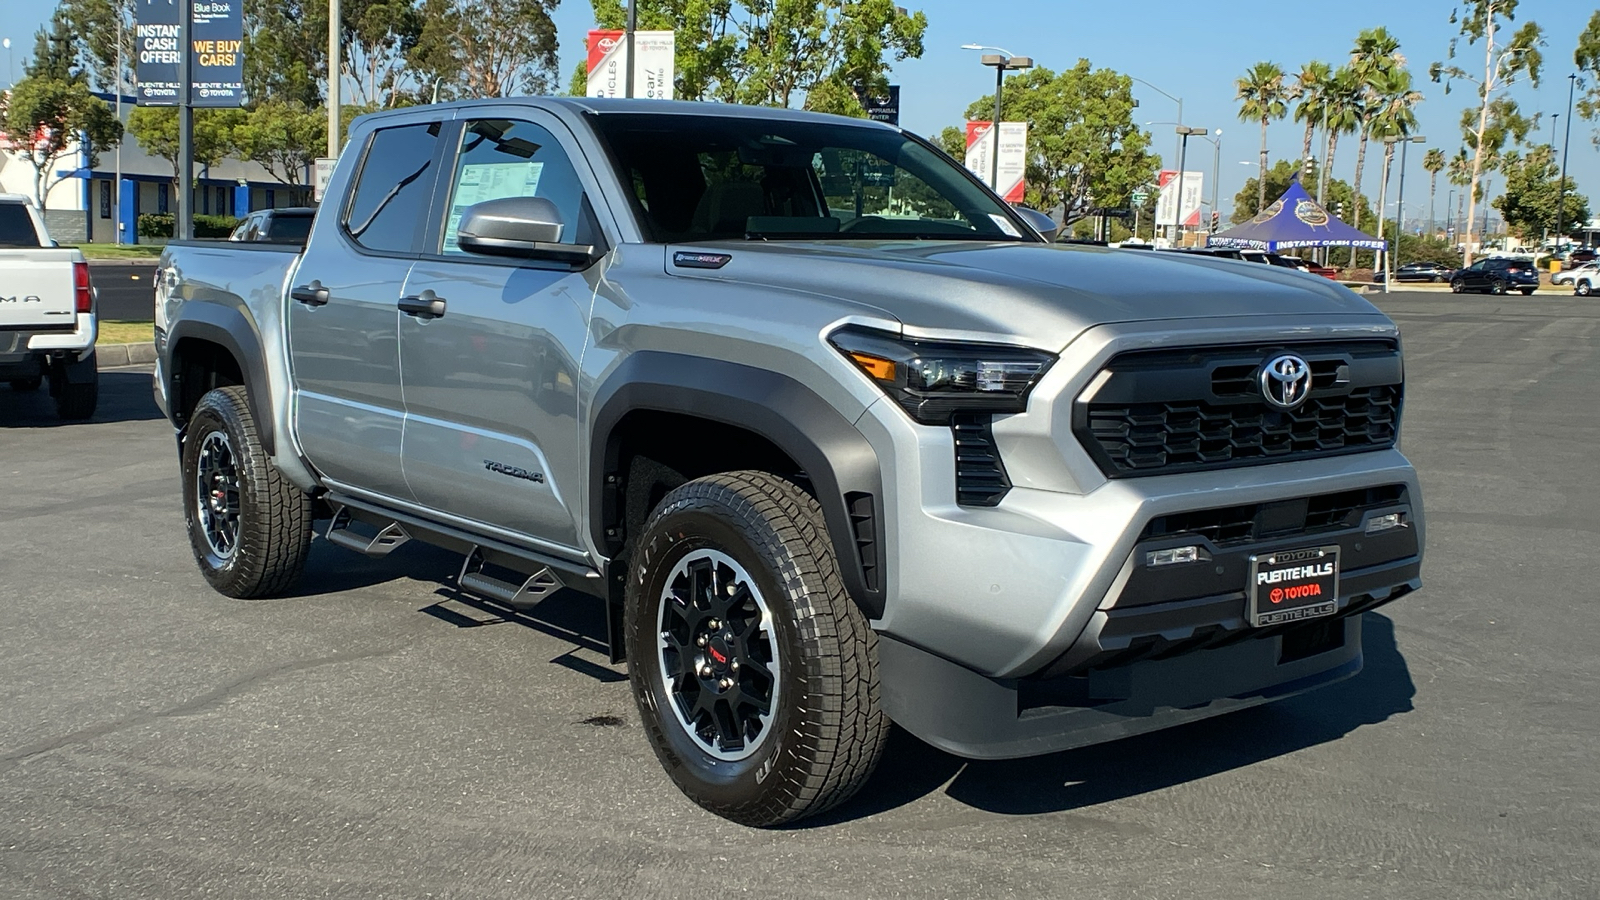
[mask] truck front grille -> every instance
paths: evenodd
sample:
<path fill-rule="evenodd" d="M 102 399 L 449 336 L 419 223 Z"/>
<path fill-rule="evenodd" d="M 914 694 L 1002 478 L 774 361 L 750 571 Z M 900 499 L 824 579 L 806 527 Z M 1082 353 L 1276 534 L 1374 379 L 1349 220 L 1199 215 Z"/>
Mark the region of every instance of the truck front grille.
<path fill-rule="evenodd" d="M 1385 340 L 1270 347 L 1227 347 L 1126 353 L 1113 359 L 1091 393 L 1074 404 L 1074 431 L 1106 476 L 1122 477 L 1236 467 L 1389 448 L 1396 444 L 1402 397 L 1402 380 L 1399 347 Z M 1307 359 L 1313 374 L 1309 399 L 1291 411 L 1268 405 L 1257 384 L 1257 373 L 1264 362 L 1282 352 L 1294 352 Z"/>

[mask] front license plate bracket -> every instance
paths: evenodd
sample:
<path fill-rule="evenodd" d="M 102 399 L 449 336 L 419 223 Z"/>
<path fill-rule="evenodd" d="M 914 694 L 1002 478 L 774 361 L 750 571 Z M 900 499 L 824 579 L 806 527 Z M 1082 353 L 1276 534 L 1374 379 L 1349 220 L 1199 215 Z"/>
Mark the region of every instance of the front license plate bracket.
<path fill-rule="evenodd" d="M 1329 616 L 1337 612 L 1340 549 L 1337 545 L 1309 548 L 1301 548 L 1251 556 L 1249 562 L 1249 587 L 1247 593 L 1247 616 L 1252 627 L 1264 627 Z"/>

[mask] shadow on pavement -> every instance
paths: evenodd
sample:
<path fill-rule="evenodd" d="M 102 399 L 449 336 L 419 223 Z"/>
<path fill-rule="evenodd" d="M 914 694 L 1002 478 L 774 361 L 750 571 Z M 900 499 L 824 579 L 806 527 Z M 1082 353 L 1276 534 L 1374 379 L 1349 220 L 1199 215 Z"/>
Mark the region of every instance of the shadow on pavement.
<path fill-rule="evenodd" d="M 20 392 L 0 383 L 0 428 L 29 427 L 69 427 L 100 423 L 150 421 L 163 419 L 153 397 L 151 374 L 145 370 L 100 371 L 99 397 L 95 414 L 89 420 L 65 421 L 58 417 L 46 384 L 37 390 Z"/>
<path fill-rule="evenodd" d="M 1352 679 L 1284 701 L 1121 741 L 1038 757 L 1003 761 L 967 761 L 937 750 L 896 727 L 883 762 L 863 792 L 837 811 L 799 823 L 802 828 L 847 822 L 902 806 L 941 789 L 950 797 L 975 808 L 1007 816 L 1067 811 L 1143 794 L 1239 768 L 1339 738 L 1363 726 L 1411 711 L 1415 689 L 1407 666 L 1395 643 L 1393 622 L 1381 614 L 1367 613 L 1364 620 L 1364 670 Z"/>

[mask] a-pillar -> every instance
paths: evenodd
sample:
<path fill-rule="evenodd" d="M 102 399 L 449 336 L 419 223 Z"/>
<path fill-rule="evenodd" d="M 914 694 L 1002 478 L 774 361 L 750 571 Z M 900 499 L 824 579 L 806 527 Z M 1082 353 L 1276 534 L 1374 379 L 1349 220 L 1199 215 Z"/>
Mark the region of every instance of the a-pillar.
<path fill-rule="evenodd" d="M 239 183 L 234 188 L 232 216 L 236 218 L 244 218 L 251 210 L 250 197 L 251 193 L 249 184 Z"/>
<path fill-rule="evenodd" d="M 138 182 L 124 177 L 119 183 L 118 192 L 118 243 L 131 244 L 138 244 L 137 222 L 138 211 Z"/>

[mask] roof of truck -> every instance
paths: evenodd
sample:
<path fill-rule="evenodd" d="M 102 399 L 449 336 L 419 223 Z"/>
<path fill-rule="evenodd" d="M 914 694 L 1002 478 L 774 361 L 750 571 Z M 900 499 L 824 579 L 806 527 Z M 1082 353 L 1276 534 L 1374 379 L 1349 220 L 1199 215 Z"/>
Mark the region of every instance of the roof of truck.
<path fill-rule="evenodd" d="M 0 203 L 15 203 L 30 206 L 34 205 L 32 198 L 26 195 L 13 193 L 0 193 Z"/>
<path fill-rule="evenodd" d="M 443 110 L 491 106 L 524 105 L 535 108 L 558 109 L 580 114 L 630 114 L 706 116 L 843 124 L 896 130 L 891 126 L 870 120 L 783 108 L 752 106 L 717 102 L 611 98 L 534 96 L 464 100 L 432 105 Z M 377 118 L 400 114 L 415 114 L 429 106 L 412 106 L 368 114 Z"/>

